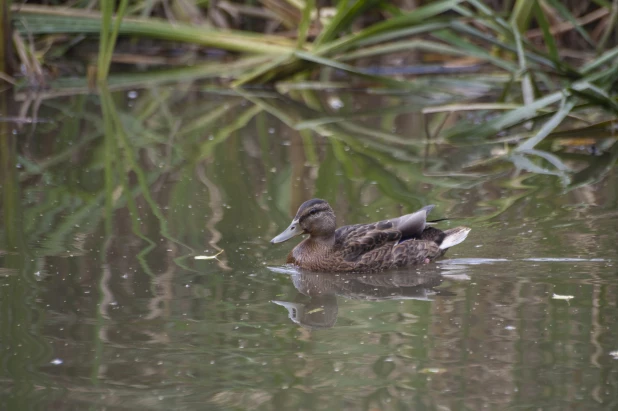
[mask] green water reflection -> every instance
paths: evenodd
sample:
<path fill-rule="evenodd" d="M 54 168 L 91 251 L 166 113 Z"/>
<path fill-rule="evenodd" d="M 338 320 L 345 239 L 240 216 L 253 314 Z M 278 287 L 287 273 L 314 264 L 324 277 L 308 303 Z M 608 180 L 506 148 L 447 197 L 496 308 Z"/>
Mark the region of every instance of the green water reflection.
<path fill-rule="evenodd" d="M 618 145 L 611 135 L 595 136 L 597 154 L 569 144 L 568 135 L 557 135 L 535 151 L 510 155 L 503 141 L 445 140 L 444 132 L 493 115 L 489 113 L 421 114 L 423 106 L 478 100 L 487 89 L 472 83 L 455 91 L 439 87 L 417 95 L 344 90 L 321 92 L 291 90 L 284 95 L 262 90 L 241 95 L 184 84 L 110 93 L 55 96 L 2 95 L 3 113 L 36 121 L 1 121 L 0 334 L 0 409 L 226 409 L 279 410 L 566 409 L 613 409 L 618 407 L 618 280 L 616 243 L 618 230 Z M 449 251 L 444 262 L 408 271 L 368 276 L 343 276 L 294 272 L 280 265 L 293 244 L 271 245 L 268 240 L 284 228 L 300 203 L 311 197 L 323 197 L 333 205 L 340 224 L 379 220 L 436 203 L 435 217 L 455 217 L 444 226 L 464 224 L 473 228 L 467 241 Z"/>

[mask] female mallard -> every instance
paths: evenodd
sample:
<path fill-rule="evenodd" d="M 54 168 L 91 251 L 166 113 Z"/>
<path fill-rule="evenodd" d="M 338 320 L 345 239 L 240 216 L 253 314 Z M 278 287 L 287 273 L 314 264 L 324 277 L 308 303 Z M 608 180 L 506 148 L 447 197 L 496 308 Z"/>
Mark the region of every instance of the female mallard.
<path fill-rule="evenodd" d="M 274 244 L 283 242 L 297 235 L 309 234 L 309 237 L 296 246 L 288 255 L 287 262 L 311 271 L 350 272 L 373 272 L 411 266 L 430 262 L 444 254 L 447 249 L 464 241 L 470 229 L 466 227 L 459 227 L 443 231 L 427 226 L 426 217 L 434 206 L 427 206 L 414 213 L 395 218 L 374 223 L 353 225 L 336 228 L 335 214 L 327 202 L 320 199 L 311 199 L 302 204 L 289 227 L 270 241 Z"/>

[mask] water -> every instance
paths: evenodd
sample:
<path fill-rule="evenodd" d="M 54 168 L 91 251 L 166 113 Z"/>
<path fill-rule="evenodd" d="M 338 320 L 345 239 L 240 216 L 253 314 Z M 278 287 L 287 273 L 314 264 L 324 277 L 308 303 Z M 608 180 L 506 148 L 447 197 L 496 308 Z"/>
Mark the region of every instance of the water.
<path fill-rule="evenodd" d="M 467 141 L 426 143 L 426 131 L 436 135 L 470 118 L 468 113 L 446 116 L 420 114 L 423 105 L 478 98 L 467 88 L 461 96 L 381 94 L 347 91 L 295 95 L 295 100 L 260 91 L 244 97 L 183 84 L 94 95 L 49 96 L 35 103 L 18 94 L 16 102 L 4 95 L 5 113 L 31 121 L 2 122 L 2 223 L 0 233 L 0 409 L 109 410 L 321 410 L 616 409 L 618 405 L 618 193 L 615 139 L 599 141 L 600 154 L 556 143 L 537 153 L 505 157 L 504 142 Z M 433 217 L 454 217 L 442 227 L 464 224 L 473 228 L 467 240 L 449 251 L 442 262 L 402 272 L 359 276 L 302 273 L 281 265 L 296 241 L 272 246 L 268 241 L 287 226 L 299 203 L 313 197 L 325 198 L 334 206 L 340 224 L 374 221 L 436 204 Z"/>

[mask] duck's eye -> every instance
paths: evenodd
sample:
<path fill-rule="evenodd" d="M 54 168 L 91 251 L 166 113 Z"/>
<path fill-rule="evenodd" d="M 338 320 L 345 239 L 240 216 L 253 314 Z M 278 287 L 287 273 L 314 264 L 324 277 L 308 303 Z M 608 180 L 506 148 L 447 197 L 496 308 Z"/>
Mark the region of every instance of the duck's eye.
<path fill-rule="evenodd" d="M 313 210 L 308 214 L 313 215 L 314 215 L 318 213 L 320 211 L 318 210 Z"/>

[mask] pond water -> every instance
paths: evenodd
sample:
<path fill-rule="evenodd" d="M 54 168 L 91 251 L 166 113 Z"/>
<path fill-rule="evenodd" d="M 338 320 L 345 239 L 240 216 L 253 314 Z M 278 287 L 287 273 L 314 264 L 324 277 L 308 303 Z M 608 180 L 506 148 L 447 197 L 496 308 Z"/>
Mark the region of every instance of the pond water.
<path fill-rule="evenodd" d="M 554 140 L 534 153 L 511 154 L 504 140 L 490 142 L 470 137 L 447 141 L 442 135 L 466 122 L 483 121 L 496 113 L 421 113 L 427 105 L 481 101 L 486 90 L 469 82 L 454 95 L 433 87 L 431 93 L 380 92 L 369 90 L 259 90 L 240 95 L 224 89 L 191 83 L 89 94 L 2 95 L 1 149 L 0 302 L 0 409 L 84 410 L 337 410 L 618 409 L 618 144 L 610 138 L 591 143 Z M 287 226 L 300 203 L 315 196 L 330 201 L 341 225 L 385 219 L 435 203 L 432 217 L 453 219 L 440 224 L 442 228 L 463 224 L 473 228 L 466 241 L 450 250 L 440 262 L 407 271 L 370 275 L 303 274 L 282 265 L 295 240 L 273 246 L 268 241 Z"/>

